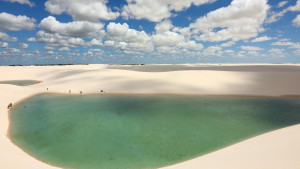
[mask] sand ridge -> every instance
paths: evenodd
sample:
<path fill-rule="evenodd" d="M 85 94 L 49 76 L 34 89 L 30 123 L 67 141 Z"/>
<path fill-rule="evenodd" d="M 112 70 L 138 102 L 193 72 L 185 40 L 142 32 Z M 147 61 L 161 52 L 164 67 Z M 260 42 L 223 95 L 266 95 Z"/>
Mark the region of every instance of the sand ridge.
<path fill-rule="evenodd" d="M 288 95 L 300 95 L 300 65 L 294 65 L 179 65 L 127 65 L 123 66 L 117 65 L 70 65 L 66 66 L 23 66 L 19 67 L 3 66 L 0 67 L 0 81 L 5 80 L 38 80 L 43 82 L 30 86 L 0 85 L 0 164 L 1 168 L 56 168 L 39 161 L 31 157 L 13 144 L 7 137 L 7 131 L 9 124 L 7 108 L 8 103 L 15 103 L 20 100 L 35 94 L 45 92 L 68 93 L 70 89 L 73 94 L 79 94 L 81 90 L 85 94 L 100 93 L 102 89 L 108 94 L 124 94 L 128 93 L 133 94 L 176 94 L 199 95 L 210 95 L 269 96 L 276 97 Z M 189 161 L 169 167 L 172 168 L 203 168 L 207 169 L 212 168 L 216 169 L 243 168 L 275 168 L 296 169 L 300 166 L 298 158 L 300 154 L 300 125 L 290 127 L 275 131 L 253 138 L 223 149 Z"/>

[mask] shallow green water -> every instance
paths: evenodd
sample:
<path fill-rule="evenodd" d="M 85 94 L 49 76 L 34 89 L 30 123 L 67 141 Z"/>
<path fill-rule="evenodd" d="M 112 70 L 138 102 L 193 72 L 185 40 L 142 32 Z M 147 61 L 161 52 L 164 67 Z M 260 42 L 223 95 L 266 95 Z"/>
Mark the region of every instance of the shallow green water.
<path fill-rule="evenodd" d="M 265 98 L 212 97 L 205 97 L 131 96 L 71 96 L 65 95 L 43 94 L 28 99 L 15 106 L 11 112 L 11 127 L 9 133 L 13 142 L 30 154 L 38 159 L 53 165 L 66 168 L 87 169 L 110 168 L 115 169 L 120 168 L 124 169 L 141 168 L 155 168 L 173 164 L 205 154 L 262 133 L 294 124 L 300 123 L 300 98 L 277 99 Z"/>
<path fill-rule="evenodd" d="M 9 84 L 21 86 L 27 86 L 35 84 L 40 83 L 39 81 L 31 80 L 13 80 L 9 81 L 0 81 L 0 84 Z"/>

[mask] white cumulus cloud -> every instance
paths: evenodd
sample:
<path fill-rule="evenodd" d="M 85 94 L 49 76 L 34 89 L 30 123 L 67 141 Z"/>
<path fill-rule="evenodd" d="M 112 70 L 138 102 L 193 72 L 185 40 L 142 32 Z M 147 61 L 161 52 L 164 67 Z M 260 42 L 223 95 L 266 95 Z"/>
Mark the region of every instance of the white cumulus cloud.
<path fill-rule="evenodd" d="M 107 29 L 106 40 L 103 45 L 110 48 L 112 48 L 125 51 L 143 51 L 148 52 L 153 51 L 153 46 L 151 42 L 151 39 L 147 33 L 143 31 L 138 31 L 134 29 L 129 28 L 129 25 L 126 23 L 122 24 L 112 22 L 107 25 Z"/>
<path fill-rule="evenodd" d="M 165 32 L 161 34 L 157 34 L 153 35 L 153 43 L 158 46 L 167 46 L 176 45 L 181 42 L 184 42 L 184 36 L 181 35 L 175 32 L 174 32 L 169 31 Z"/>
<path fill-rule="evenodd" d="M 289 7 L 289 10 L 292 11 L 300 11 L 300 0 L 297 0 L 297 1 L 296 5 Z"/>
<path fill-rule="evenodd" d="M 297 0 L 296 4 L 293 6 L 288 7 L 279 12 L 272 12 L 268 19 L 267 18 L 266 23 L 272 23 L 277 21 L 282 17 L 288 12 L 290 11 L 295 12 L 300 11 L 300 0 Z"/>
<path fill-rule="evenodd" d="M 278 7 L 280 8 L 284 6 L 289 2 L 287 1 L 282 1 L 278 3 Z"/>
<path fill-rule="evenodd" d="M 9 45 L 7 42 L 0 42 L 0 48 L 7 48 Z"/>
<path fill-rule="evenodd" d="M 284 57 L 285 56 L 284 49 L 273 48 L 268 51 L 270 55 L 270 56 L 277 57 Z"/>
<path fill-rule="evenodd" d="M 293 54 L 300 56 L 300 50 L 296 50 L 292 52 L 295 53 Z"/>
<path fill-rule="evenodd" d="M 90 42 L 90 45 L 93 46 L 102 46 L 103 45 L 102 40 L 94 39 L 93 38 Z"/>
<path fill-rule="evenodd" d="M 172 55 L 181 53 L 181 51 L 179 51 L 176 47 L 164 46 L 159 46 L 161 47 L 157 47 L 156 49 L 158 53 L 159 54 L 163 54 L 161 53 L 165 54 Z"/>
<path fill-rule="evenodd" d="M 270 45 L 279 46 L 289 46 L 289 48 L 296 48 L 300 49 L 300 43 L 296 43 L 288 41 L 277 41 L 279 42 L 275 42 Z"/>
<path fill-rule="evenodd" d="M 293 25 L 297 27 L 300 27 L 300 15 L 296 15 L 298 16 L 293 20 Z"/>
<path fill-rule="evenodd" d="M 274 48 L 271 49 L 267 52 L 274 53 L 281 53 L 285 50 L 282 49 Z"/>
<path fill-rule="evenodd" d="M 104 42 L 104 46 L 115 49 L 123 51 L 139 51 L 150 52 L 154 50 L 154 48 L 152 44 L 150 43 L 146 43 L 130 42 L 129 43 L 121 41 L 116 41 L 108 40 Z"/>
<path fill-rule="evenodd" d="M 288 12 L 288 9 L 284 9 L 283 11 L 277 12 L 272 12 L 269 18 L 267 18 L 266 23 L 272 23 L 277 21 Z"/>
<path fill-rule="evenodd" d="M 36 42 L 37 41 L 35 37 L 31 37 L 26 40 L 29 42 Z"/>
<path fill-rule="evenodd" d="M 229 47 L 235 44 L 235 42 L 233 41 L 229 41 L 220 45 L 222 46 L 220 47 Z"/>
<path fill-rule="evenodd" d="M 157 24 L 156 25 L 155 27 L 156 33 L 163 33 L 168 31 L 172 28 L 174 27 L 171 21 L 170 20 L 166 20 L 162 22 Z"/>
<path fill-rule="evenodd" d="M 261 36 L 263 37 L 259 37 L 252 40 L 251 42 L 261 42 L 265 41 L 272 40 L 272 38 L 267 36 Z"/>
<path fill-rule="evenodd" d="M 97 22 L 100 20 L 111 20 L 115 19 L 120 16 L 119 12 L 114 12 L 109 8 L 105 5 L 108 3 L 108 0 L 49 0 L 45 3 L 46 9 L 46 10 L 50 12 L 51 14 L 55 14 L 59 15 L 63 13 L 67 13 L 67 14 L 71 15 L 74 20 L 85 21 Z"/>
<path fill-rule="evenodd" d="M 193 33 L 196 34 L 201 33 L 197 39 L 202 41 L 219 42 L 217 41 L 231 40 L 235 41 L 248 39 L 252 37 L 256 37 L 258 33 L 262 30 L 262 25 L 267 16 L 267 12 L 270 6 L 267 4 L 267 0 L 233 0 L 231 4 L 227 7 L 220 8 L 214 11 L 208 13 L 206 16 L 198 18 L 195 23 L 190 24 L 190 29 L 191 27 Z M 219 30 L 214 30 L 219 27 Z"/>
<path fill-rule="evenodd" d="M 242 51 L 243 50 L 254 51 L 265 50 L 263 48 L 252 46 L 241 46 Z"/>
<path fill-rule="evenodd" d="M 48 45 L 56 47 L 72 47 L 86 46 L 86 42 L 83 39 L 79 38 L 70 37 L 64 36 L 61 35 L 56 33 L 56 34 L 47 33 L 43 31 L 39 31 L 38 33 L 37 31 L 37 42 L 42 43 L 48 44 Z"/>
<path fill-rule="evenodd" d="M 219 52 L 223 49 L 221 47 L 217 46 L 212 46 L 205 48 L 203 52 L 203 55 L 206 56 L 217 56 L 218 55 L 218 51 Z"/>
<path fill-rule="evenodd" d="M 198 43 L 192 40 L 189 41 L 186 41 L 178 43 L 177 46 L 185 49 L 201 50 L 205 47 L 200 43 Z"/>
<path fill-rule="evenodd" d="M 12 53 L 20 53 L 21 51 L 19 49 L 13 48 L 8 48 L 9 52 Z"/>
<path fill-rule="evenodd" d="M 56 50 L 55 49 L 55 48 L 51 46 L 45 46 L 44 49 L 50 51 Z"/>
<path fill-rule="evenodd" d="M 17 41 L 18 39 L 19 38 L 9 36 L 8 34 L 1 32 L 0 33 L 0 41 Z"/>
<path fill-rule="evenodd" d="M 128 4 L 129 5 L 127 5 L 123 7 L 121 15 L 126 18 L 142 19 L 146 19 L 153 22 L 159 22 L 164 19 L 171 17 L 172 13 L 170 12 L 174 11 L 178 12 L 189 8 L 192 4 L 197 6 L 208 3 L 211 3 L 217 0 L 126 0 Z"/>
<path fill-rule="evenodd" d="M 24 43 L 19 43 L 19 48 L 24 49 L 26 49 L 30 46 L 28 44 Z"/>
<path fill-rule="evenodd" d="M 14 3 L 12 2 L 16 2 L 22 4 L 26 4 L 30 6 L 31 7 L 35 6 L 35 4 L 29 0 L 3 0 L 5 1 Z"/>
<path fill-rule="evenodd" d="M 150 39 L 150 37 L 143 31 L 138 31 L 134 29 L 130 29 L 128 24 L 126 23 L 122 24 L 112 22 L 108 24 L 107 29 L 107 39 L 110 40 L 122 41 L 133 42 L 142 42 L 149 41 Z"/>
<path fill-rule="evenodd" d="M 70 48 L 68 47 L 62 47 L 57 50 L 61 51 L 70 51 Z"/>
<path fill-rule="evenodd" d="M 203 49 L 203 45 L 201 43 L 197 43 L 197 42 L 193 40 L 187 39 L 182 35 L 178 33 L 170 31 L 168 31 L 161 33 L 152 35 L 152 41 L 154 45 L 160 47 L 160 51 L 162 51 L 162 49 L 168 49 L 166 48 L 162 48 L 162 46 L 171 46 L 186 49 L 200 50 Z"/>
<path fill-rule="evenodd" d="M 0 30 L 5 31 L 14 31 L 27 30 L 31 30 L 35 28 L 36 27 L 35 22 L 37 21 L 33 18 L 30 18 L 26 16 L 22 15 L 16 16 L 5 12 L 1 12 L 3 13 L 0 13 Z"/>
<path fill-rule="evenodd" d="M 103 24 L 99 23 L 93 23 L 86 21 L 77 21 L 66 23 L 62 23 L 56 20 L 56 18 L 52 16 L 50 16 L 48 17 L 43 19 L 39 25 L 39 29 L 40 28 L 47 32 L 52 33 L 58 33 L 65 36 L 78 37 L 91 37 L 95 36 L 100 32 L 103 27 Z"/>

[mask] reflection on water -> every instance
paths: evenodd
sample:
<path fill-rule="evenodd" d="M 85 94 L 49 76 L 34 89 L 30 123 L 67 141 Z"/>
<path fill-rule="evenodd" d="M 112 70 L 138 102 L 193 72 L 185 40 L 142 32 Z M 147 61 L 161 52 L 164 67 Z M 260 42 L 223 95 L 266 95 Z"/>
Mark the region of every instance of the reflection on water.
<path fill-rule="evenodd" d="M 38 159 L 53 165 L 66 168 L 86 169 L 101 168 L 155 168 L 173 164 L 199 156 L 216 150 L 256 135 L 276 129 L 295 124 L 300 123 L 300 98 L 284 98 L 280 99 L 264 98 L 213 97 L 194 97 L 140 96 L 72 96 L 64 95 L 44 94 L 30 98 L 15 106 L 11 112 L 11 127 L 9 132 L 13 142 L 30 154 Z"/>

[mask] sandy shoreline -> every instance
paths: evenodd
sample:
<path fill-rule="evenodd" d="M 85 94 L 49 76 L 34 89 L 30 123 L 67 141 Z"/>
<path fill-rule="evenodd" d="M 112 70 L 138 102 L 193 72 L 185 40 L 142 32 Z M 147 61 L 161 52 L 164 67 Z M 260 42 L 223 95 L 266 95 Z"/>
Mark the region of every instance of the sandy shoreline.
<path fill-rule="evenodd" d="M 9 80 L 24 80 L 24 79 L 41 81 L 43 82 L 32 86 L 17 86 L 0 84 L 0 164 L 1 168 L 56 168 L 38 161 L 31 157 L 13 144 L 6 136 L 9 123 L 7 108 L 8 103 L 14 103 L 33 95 L 46 92 L 53 93 L 63 93 L 67 94 L 70 89 L 73 94 L 77 94 L 81 91 L 85 94 L 100 93 L 103 89 L 108 95 L 117 94 L 177 95 L 200 96 L 241 96 L 245 97 L 249 96 L 260 97 L 291 97 L 300 95 L 300 65 L 291 65 L 182 65 L 149 65 L 141 66 L 97 65 L 46 66 L 24 66 L 20 67 L 0 66 L 0 81 Z M 300 125 L 294 126 L 275 131 L 253 138 L 223 149 L 174 166 L 168 166 L 172 168 L 203 168 L 207 169 L 212 168 L 220 169 L 224 168 L 277 168 L 294 169 L 300 166 L 299 160 L 296 158 L 300 156 Z M 248 163 L 251 158 L 252 164 Z"/>

